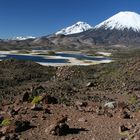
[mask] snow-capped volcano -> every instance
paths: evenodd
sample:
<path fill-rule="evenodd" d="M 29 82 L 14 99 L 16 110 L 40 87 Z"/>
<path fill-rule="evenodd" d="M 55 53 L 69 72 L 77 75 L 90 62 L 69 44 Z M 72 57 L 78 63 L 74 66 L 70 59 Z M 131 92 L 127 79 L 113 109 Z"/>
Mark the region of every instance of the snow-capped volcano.
<path fill-rule="evenodd" d="M 96 26 L 95 25 L 95 29 L 103 28 L 104 29 L 111 29 L 109 30 L 115 29 L 120 30 L 129 29 L 127 30 L 132 29 L 134 31 L 139 32 L 140 30 L 140 15 L 134 12 L 124 11 L 126 12 L 120 12 L 106 20 Z"/>
<path fill-rule="evenodd" d="M 25 40 L 30 39 L 34 39 L 36 38 L 32 36 L 28 36 L 24 37 L 20 36 L 19 37 L 15 37 L 11 40 Z"/>
<path fill-rule="evenodd" d="M 55 35 L 62 34 L 67 35 L 74 34 L 89 30 L 89 29 L 94 28 L 85 22 L 80 22 L 82 21 L 78 22 L 77 23 L 73 25 L 68 27 L 61 30 L 54 34 L 57 34 Z"/>

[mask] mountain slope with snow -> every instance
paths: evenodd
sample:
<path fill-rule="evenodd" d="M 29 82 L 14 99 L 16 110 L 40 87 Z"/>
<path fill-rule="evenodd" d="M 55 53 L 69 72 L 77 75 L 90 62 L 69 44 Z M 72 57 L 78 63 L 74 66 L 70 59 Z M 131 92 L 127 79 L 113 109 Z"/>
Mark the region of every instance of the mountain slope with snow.
<path fill-rule="evenodd" d="M 93 28 L 93 27 L 88 24 L 84 22 L 77 22 L 77 23 L 73 25 L 68 27 L 61 30 L 54 34 L 57 34 L 55 35 L 62 34 L 67 35 L 74 34 L 86 31 Z"/>
<path fill-rule="evenodd" d="M 120 12 L 106 20 L 99 24 L 100 25 L 95 26 L 95 29 L 99 29 L 100 28 L 113 30 L 114 29 L 120 30 L 129 29 L 127 30 L 132 29 L 134 31 L 139 32 L 140 30 L 140 15 L 134 12 L 124 11 L 126 12 Z"/>

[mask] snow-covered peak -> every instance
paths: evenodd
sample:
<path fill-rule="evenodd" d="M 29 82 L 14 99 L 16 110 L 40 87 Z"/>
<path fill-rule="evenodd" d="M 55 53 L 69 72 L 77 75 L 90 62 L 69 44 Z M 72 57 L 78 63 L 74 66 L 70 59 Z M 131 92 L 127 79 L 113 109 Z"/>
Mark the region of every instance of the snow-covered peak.
<path fill-rule="evenodd" d="M 31 39 L 35 39 L 35 37 L 31 36 L 24 37 L 20 36 L 19 37 L 15 37 L 11 40 L 24 40 Z"/>
<path fill-rule="evenodd" d="M 92 28 L 94 28 L 85 22 L 82 22 L 80 21 L 78 22 L 77 23 L 73 25 L 68 27 L 61 30 L 54 34 L 57 34 L 55 35 L 62 34 L 66 35 L 79 33 L 90 29 Z"/>
<path fill-rule="evenodd" d="M 95 29 L 101 28 L 108 29 L 112 29 L 110 30 L 114 29 L 121 30 L 127 29 L 131 29 L 138 32 L 140 31 L 140 15 L 134 12 L 124 11 L 126 12 L 120 12 L 106 20 L 96 26 L 95 25 Z"/>

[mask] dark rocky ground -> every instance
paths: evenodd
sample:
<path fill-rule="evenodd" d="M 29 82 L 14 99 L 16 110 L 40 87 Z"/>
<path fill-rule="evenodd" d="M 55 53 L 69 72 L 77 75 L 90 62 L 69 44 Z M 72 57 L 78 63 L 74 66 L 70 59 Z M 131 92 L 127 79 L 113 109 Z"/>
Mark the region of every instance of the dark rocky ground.
<path fill-rule="evenodd" d="M 44 139 L 54 140 L 120 140 L 129 139 L 140 140 L 140 65 L 140 50 L 134 50 L 128 51 L 112 51 L 114 52 L 112 57 L 115 61 L 109 64 L 103 64 L 91 66 L 74 66 L 52 67 L 45 67 L 35 63 L 27 61 L 20 61 L 11 59 L 0 62 L 0 98 L 1 102 L 0 111 L 0 137 L 2 140 L 6 139 L 14 140 L 18 139 L 23 140 L 46 140 Z"/>

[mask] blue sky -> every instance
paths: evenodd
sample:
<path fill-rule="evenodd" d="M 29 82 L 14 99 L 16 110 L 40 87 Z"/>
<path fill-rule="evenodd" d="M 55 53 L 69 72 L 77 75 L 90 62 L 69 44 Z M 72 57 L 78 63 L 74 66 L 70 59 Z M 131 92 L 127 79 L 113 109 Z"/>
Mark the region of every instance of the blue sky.
<path fill-rule="evenodd" d="M 59 30 L 60 29 L 73 24 L 78 21 L 84 21 L 94 26 L 95 25 L 106 19 L 111 16 L 121 11 L 132 11 L 136 12 L 140 14 L 140 0 L 0 0 L 0 38 L 10 38 L 16 36 L 27 36 L 25 35 L 40 36 L 50 34 L 55 32 Z"/>

